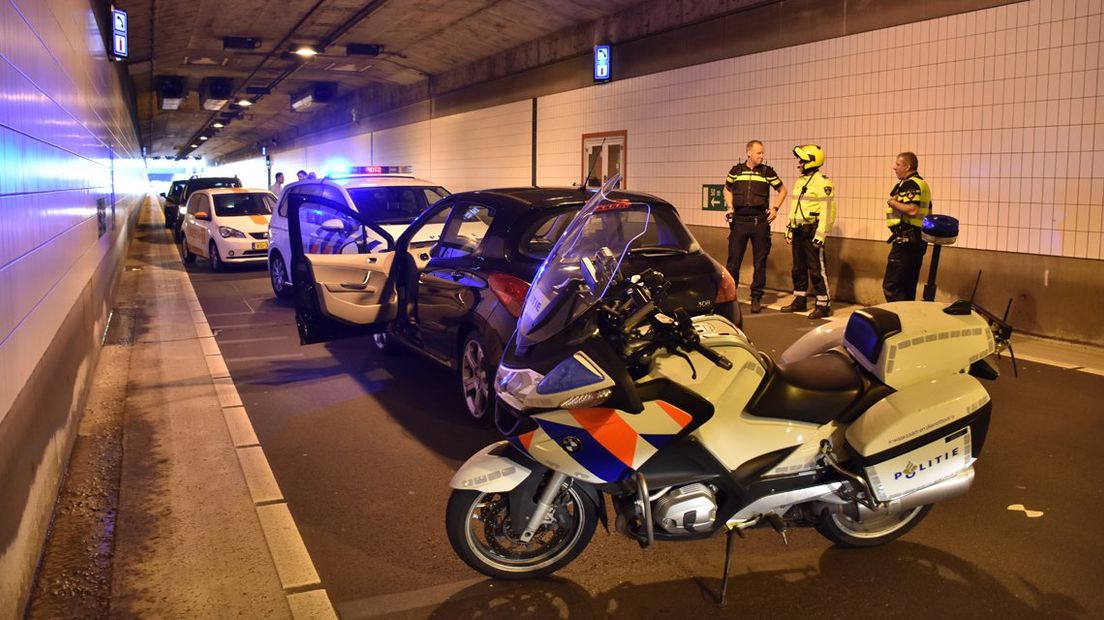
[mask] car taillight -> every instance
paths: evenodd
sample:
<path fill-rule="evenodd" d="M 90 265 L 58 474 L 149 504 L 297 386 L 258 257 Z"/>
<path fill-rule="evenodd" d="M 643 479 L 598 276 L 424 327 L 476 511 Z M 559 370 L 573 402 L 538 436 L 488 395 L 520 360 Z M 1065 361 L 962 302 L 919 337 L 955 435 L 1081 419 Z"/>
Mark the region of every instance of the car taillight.
<path fill-rule="evenodd" d="M 488 284 L 499 300 L 511 315 L 516 318 L 520 316 L 530 284 L 519 278 L 505 273 L 493 273 L 488 276 Z"/>
<path fill-rule="evenodd" d="M 737 288 L 734 280 L 726 268 L 720 267 L 718 270 L 721 276 L 721 281 L 719 284 L 717 294 L 713 305 L 736 301 L 737 297 Z"/>

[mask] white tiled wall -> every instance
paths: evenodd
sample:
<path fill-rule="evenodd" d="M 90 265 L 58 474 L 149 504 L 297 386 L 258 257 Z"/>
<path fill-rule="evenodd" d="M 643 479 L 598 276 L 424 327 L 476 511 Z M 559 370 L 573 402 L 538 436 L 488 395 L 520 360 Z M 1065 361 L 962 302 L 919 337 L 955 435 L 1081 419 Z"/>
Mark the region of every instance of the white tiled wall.
<path fill-rule="evenodd" d="M 0 369 L 0 421 L 4 417 L 65 318 L 73 308 L 95 272 L 105 260 L 121 260 L 121 244 L 115 244 L 128 215 L 147 187 L 135 134 L 113 66 L 105 57 L 102 41 L 89 30 L 96 27 L 87 0 L 0 0 L 0 163 L 0 216 Z M 97 198 L 111 199 L 113 184 L 116 198 L 115 224 L 102 238 L 98 232 Z"/>
<path fill-rule="evenodd" d="M 301 168 L 323 174 L 337 165 L 412 165 L 415 175 L 441 185 L 453 192 L 492 187 L 531 185 L 531 101 L 519 102 L 473 111 L 273 153 L 273 171 L 282 170 L 293 180 L 295 171 Z"/>
<path fill-rule="evenodd" d="M 1104 83 L 1101 42 L 1103 1 L 1097 0 L 1036 0 L 700 65 L 540 98 L 538 117 L 538 183 L 546 185 L 568 184 L 581 178 L 581 134 L 628 130 L 627 176 L 630 188 L 653 193 L 673 201 L 691 225 L 723 226 L 719 213 L 701 211 L 701 185 L 721 183 L 730 165 L 744 158 L 744 144 L 753 137 L 765 141 L 767 160 L 791 187 L 797 176 L 790 150 L 795 144 L 817 143 L 828 151 L 824 172 L 836 182 L 840 218 L 834 235 L 860 239 L 884 239 L 884 201 L 895 180 L 891 168 L 896 153 L 911 149 L 920 157 L 920 171 L 933 186 L 935 210 L 961 219 L 960 247 L 1100 259 L 1104 239 Z"/>

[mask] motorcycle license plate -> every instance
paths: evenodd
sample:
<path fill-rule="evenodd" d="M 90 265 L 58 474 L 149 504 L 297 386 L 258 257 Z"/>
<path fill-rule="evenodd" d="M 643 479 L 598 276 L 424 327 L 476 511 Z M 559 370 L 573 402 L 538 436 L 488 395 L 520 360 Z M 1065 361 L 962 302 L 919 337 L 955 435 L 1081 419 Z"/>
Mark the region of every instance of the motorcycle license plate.
<path fill-rule="evenodd" d="M 258 250 L 263 250 L 268 249 L 268 245 L 269 245 L 268 241 L 253 242 L 253 249 Z"/>
<path fill-rule="evenodd" d="M 970 427 L 965 427 L 904 454 L 866 468 L 866 473 L 879 500 L 886 501 L 894 499 L 949 478 L 959 473 L 972 463 Z"/>

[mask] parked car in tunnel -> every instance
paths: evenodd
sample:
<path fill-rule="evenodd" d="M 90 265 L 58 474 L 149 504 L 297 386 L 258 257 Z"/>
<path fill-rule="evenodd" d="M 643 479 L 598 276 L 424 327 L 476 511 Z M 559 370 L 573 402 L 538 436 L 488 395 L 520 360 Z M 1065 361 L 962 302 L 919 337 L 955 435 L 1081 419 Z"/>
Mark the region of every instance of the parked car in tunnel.
<path fill-rule="evenodd" d="M 237 188 L 200 189 L 192 194 L 188 201 L 182 225 L 181 256 L 185 263 L 194 262 L 197 256 L 208 259 L 212 270 L 216 272 L 224 270 L 228 264 L 255 263 L 265 262 L 267 256 L 269 219 L 276 204 L 276 197 L 266 190 L 256 190 Z"/>
<path fill-rule="evenodd" d="M 505 344 L 513 332 L 531 281 L 568 224 L 589 197 L 587 191 L 576 188 L 551 189 L 529 187 L 456 193 L 429 208 L 396 239 L 369 219 L 336 203 L 327 214 L 347 228 L 364 228 L 354 237 L 383 239 L 373 248 L 357 241 L 321 252 L 301 220 L 302 205 L 288 204 L 289 236 L 298 327 L 303 345 L 371 333 L 376 347 L 388 353 L 406 347 L 458 372 L 458 384 L 468 415 L 475 420 L 489 419 L 493 406 L 492 379 Z M 648 223 L 645 234 L 635 242 L 622 267 L 632 274 L 649 267 L 662 272 L 671 283 L 671 300 L 691 313 L 717 312 L 739 322 L 735 282 L 721 264 L 704 252 L 679 217 L 675 207 L 656 197 L 641 193 L 615 192 L 613 198 L 647 207 Z"/>
<path fill-rule="evenodd" d="M 163 198 L 163 211 L 166 228 L 173 228 L 178 217 L 178 208 L 183 196 L 184 186 L 188 183 L 186 179 L 172 181 L 168 191 L 159 195 Z"/>
<path fill-rule="evenodd" d="M 174 240 L 179 244 L 182 240 L 182 225 L 184 221 L 187 204 L 194 192 L 205 189 L 220 188 L 242 188 L 242 182 L 236 177 L 202 177 L 195 176 L 185 181 L 180 193 L 180 197 L 176 202 L 177 210 L 170 224 L 169 220 L 170 215 L 166 209 L 166 227 L 173 228 Z"/>
<path fill-rule="evenodd" d="M 292 253 L 289 235 L 289 216 L 298 218 L 297 224 L 306 248 L 314 253 L 356 252 L 358 247 L 374 247 L 384 241 L 382 237 L 373 238 L 372 232 L 355 221 L 341 218 L 344 212 L 356 213 L 379 225 L 393 239 L 398 238 L 405 230 L 428 206 L 449 195 L 443 187 L 413 176 L 409 166 L 371 166 L 352 168 L 348 173 L 293 183 L 285 187 L 278 206 L 270 222 L 270 241 L 268 263 L 272 288 L 277 297 L 288 297 L 292 294 L 293 274 L 287 269 Z M 289 215 L 289 205 L 295 205 L 295 215 Z M 343 209 L 332 209 L 336 205 Z"/>

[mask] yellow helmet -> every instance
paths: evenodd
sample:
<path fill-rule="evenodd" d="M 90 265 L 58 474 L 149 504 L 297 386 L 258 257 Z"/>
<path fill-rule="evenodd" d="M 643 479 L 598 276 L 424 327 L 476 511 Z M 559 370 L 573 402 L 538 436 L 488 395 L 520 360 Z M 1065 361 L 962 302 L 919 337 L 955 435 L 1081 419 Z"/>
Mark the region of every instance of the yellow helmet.
<path fill-rule="evenodd" d="M 795 146 L 793 150 L 794 155 L 802 162 L 802 170 L 806 172 L 811 172 L 820 168 L 825 162 L 825 152 L 819 145 L 812 145 Z"/>

